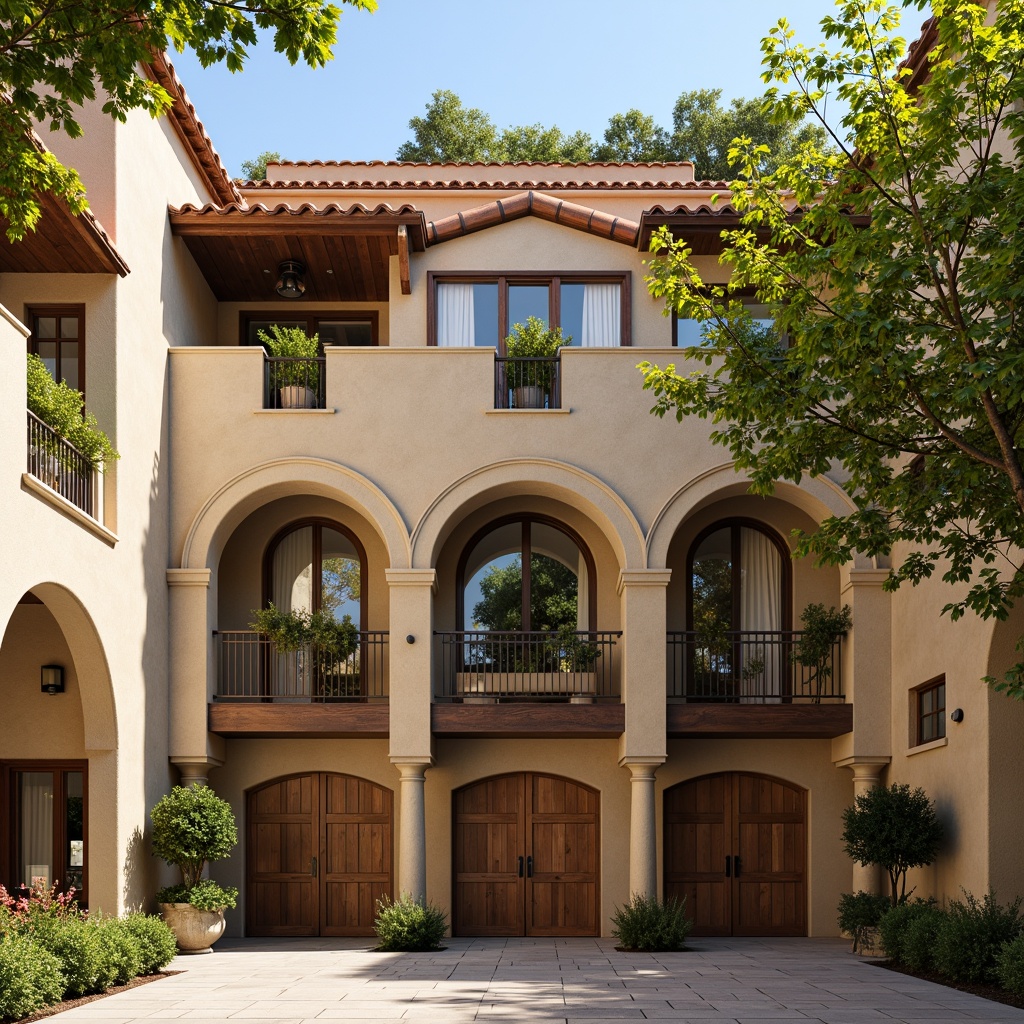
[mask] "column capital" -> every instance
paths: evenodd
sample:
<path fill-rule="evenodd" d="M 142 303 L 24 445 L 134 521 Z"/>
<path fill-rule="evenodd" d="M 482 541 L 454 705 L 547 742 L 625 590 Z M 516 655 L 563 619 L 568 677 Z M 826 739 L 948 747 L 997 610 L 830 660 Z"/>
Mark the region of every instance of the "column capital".
<path fill-rule="evenodd" d="M 385 569 L 385 576 L 389 587 L 430 587 L 435 593 L 437 588 L 436 571 L 432 569 Z"/>
<path fill-rule="evenodd" d="M 648 587 L 667 587 L 672 575 L 671 570 L 653 569 L 642 569 L 638 570 L 621 570 L 618 578 L 617 591 L 620 596 L 627 587 L 643 586 Z"/>
<path fill-rule="evenodd" d="M 212 572 L 209 568 L 195 569 L 191 568 L 168 568 L 165 573 L 168 586 L 173 587 L 188 586 L 209 588 Z"/>
<path fill-rule="evenodd" d="M 620 758 L 618 762 L 620 767 L 628 768 L 631 774 L 631 781 L 646 781 L 653 780 L 657 769 L 668 759 L 664 756 L 633 756 L 627 755 Z"/>
<path fill-rule="evenodd" d="M 426 770 L 433 766 L 435 758 L 409 757 L 403 757 L 399 756 L 390 758 L 391 763 L 399 772 L 402 780 L 423 780 Z"/>
<path fill-rule="evenodd" d="M 891 763 L 891 756 L 862 756 L 855 755 L 833 762 L 836 768 L 850 768 L 853 773 L 855 781 L 866 781 L 877 780 L 886 766 Z"/>
<path fill-rule="evenodd" d="M 856 587 L 866 587 L 881 588 L 891 574 L 890 569 L 858 569 L 851 566 L 840 566 L 841 595 Z"/>

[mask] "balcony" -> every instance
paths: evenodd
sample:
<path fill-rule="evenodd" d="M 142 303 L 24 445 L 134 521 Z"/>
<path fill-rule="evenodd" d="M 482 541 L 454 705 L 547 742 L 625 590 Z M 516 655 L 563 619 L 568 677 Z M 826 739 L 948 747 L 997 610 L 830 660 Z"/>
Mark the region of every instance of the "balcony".
<path fill-rule="evenodd" d="M 831 738 L 852 729 L 852 706 L 845 702 L 841 673 L 841 640 L 836 640 L 820 659 L 812 659 L 802 644 L 804 633 L 792 631 L 727 631 L 712 637 L 693 631 L 668 632 L 668 733 L 673 736 L 742 736 Z"/>
<path fill-rule="evenodd" d="M 263 409 L 323 409 L 325 405 L 325 393 L 326 359 L 321 358 L 270 357 L 264 356 L 264 396 Z"/>
<path fill-rule="evenodd" d="M 100 470 L 90 459 L 31 412 L 27 410 L 27 472 L 90 517 L 99 521 L 101 512 L 100 505 Z"/>
<path fill-rule="evenodd" d="M 494 369 L 495 385 L 495 409 L 561 409 L 560 357 L 519 357 L 515 358 L 496 356 Z"/>
<path fill-rule="evenodd" d="M 226 736 L 314 736 L 327 737 L 388 736 L 388 631 L 360 631 L 357 649 L 344 659 L 310 644 L 291 651 L 281 651 L 262 635 L 251 631 L 215 631 L 216 692 L 209 709 L 210 730 Z"/>

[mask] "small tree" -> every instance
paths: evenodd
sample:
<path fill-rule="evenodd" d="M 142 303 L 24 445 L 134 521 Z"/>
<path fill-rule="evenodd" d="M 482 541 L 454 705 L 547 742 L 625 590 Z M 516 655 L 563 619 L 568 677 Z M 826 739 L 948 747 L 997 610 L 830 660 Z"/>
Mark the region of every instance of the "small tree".
<path fill-rule="evenodd" d="M 150 816 L 153 824 L 152 842 L 154 854 L 180 869 L 185 887 L 190 889 L 198 885 L 208 862 L 229 856 L 238 839 L 234 815 L 229 804 L 206 786 L 194 785 L 188 788 L 176 786 L 154 806 Z"/>
<path fill-rule="evenodd" d="M 906 876 L 908 869 L 929 864 L 934 861 L 943 837 L 943 827 L 937 816 L 934 806 L 921 787 L 912 791 L 908 785 L 894 784 L 888 787 L 876 787 L 856 797 L 854 805 L 843 811 L 844 827 L 842 837 L 846 853 L 861 865 L 878 864 L 886 870 L 890 879 L 892 907 L 907 901 Z"/>

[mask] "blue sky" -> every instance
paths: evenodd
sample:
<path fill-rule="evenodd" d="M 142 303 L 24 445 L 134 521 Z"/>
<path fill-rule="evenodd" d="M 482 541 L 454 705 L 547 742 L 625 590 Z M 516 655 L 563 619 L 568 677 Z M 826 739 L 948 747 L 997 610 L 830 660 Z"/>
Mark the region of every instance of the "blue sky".
<path fill-rule="evenodd" d="M 832 0 L 732 0 L 727 4 L 673 0 L 526 0 L 500 5 L 490 0 L 381 0 L 374 15 L 344 7 L 334 61 L 321 71 L 289 66 L 266 38 L 252 51 L 246 70 L 234 76 L 221 67 L 204 71 L 190 54 L 171 56 L 193 101 L 230 173 L 240 174 L 240 162 L 265 150 L 277 150 L 287 159 L 393 159 L 398 146 L 410 136 L 409 118 L 421 113 L 436 88 L 454 89 L 466 105 L 486 110 L 498 126 L 538 122 L 568 131 L 582 129 L 600 138 L 610 115 L 636 106 L 670 127 L 672 105 L 681 91 L 703 87 L 722 88 L 724 99 L 761 94 L 759 41 L 782 15 L 792 23 L 801 42 L 819 42 L 818 21 L 834 9 Z M 915 10 L 903 31 L 909 39 L 916 35 L 920 15 Z"/>

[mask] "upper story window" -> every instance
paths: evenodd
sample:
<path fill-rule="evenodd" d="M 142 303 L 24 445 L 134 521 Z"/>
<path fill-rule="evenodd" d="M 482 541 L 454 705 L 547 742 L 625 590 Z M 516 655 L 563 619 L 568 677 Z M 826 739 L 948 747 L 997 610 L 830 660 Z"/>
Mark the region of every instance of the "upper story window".
<path fill-rule="evenodd" d="M 321 347 L 337 346 L 354 347 L 376 346 L 379 342 L 379 317 L 377 311 L 341 311 L 295 314 L 291 309 L 280 313 L 246 311 L 241 314 L 241 344 L 246 345 L 259 345 L 259 331 L 268 332 L 272 325 L 290 328 L 295 327 L 305 330 L 308 335 L 318 334 Z"/>
<path fill-rule="evenodd" d="M 913 692 L 915 706 L 914 713 L 915 724 L 914 735 L 914 745 L 920 745 L 941 739 L 946 736 L 945 725 L 946 697 L 945 692 L 945 676 L 940 676 Z"/>
<path fill-rule="evenodd" d="M 706 344 L 705 325 L 694 319 L 679 318 L 673 313 L 672 322 L 672 344 L 676 347 L 699 347 Z M 754 296 L 734 296 L 740 300 L 756 325 L 766 329 L 772 328 L 774 321 L 767 305 L 756 302 Z"/>
<path fill-rule="evenodd" d="M 504 354 L 504 340 L 515 323 L 525 323 L 528 317 L 535 316 L 549 326 L 561 328 L 568 345 L 586 347 L 615 347 L 630 344 L 629 273 L 546 273 L 510 272 L 495 274 L 428 274 L 428 344 L 444 347 L 486 346 Z"/>
<path fill-rule="evenodd" d="M 31 334 L 28 340 L 29 351 L 39 356 L 50 373 L 56 379 L 85 394 L 85 305 L 62 306 L 29 306 L 27 312 L 27 319 Z"/>

